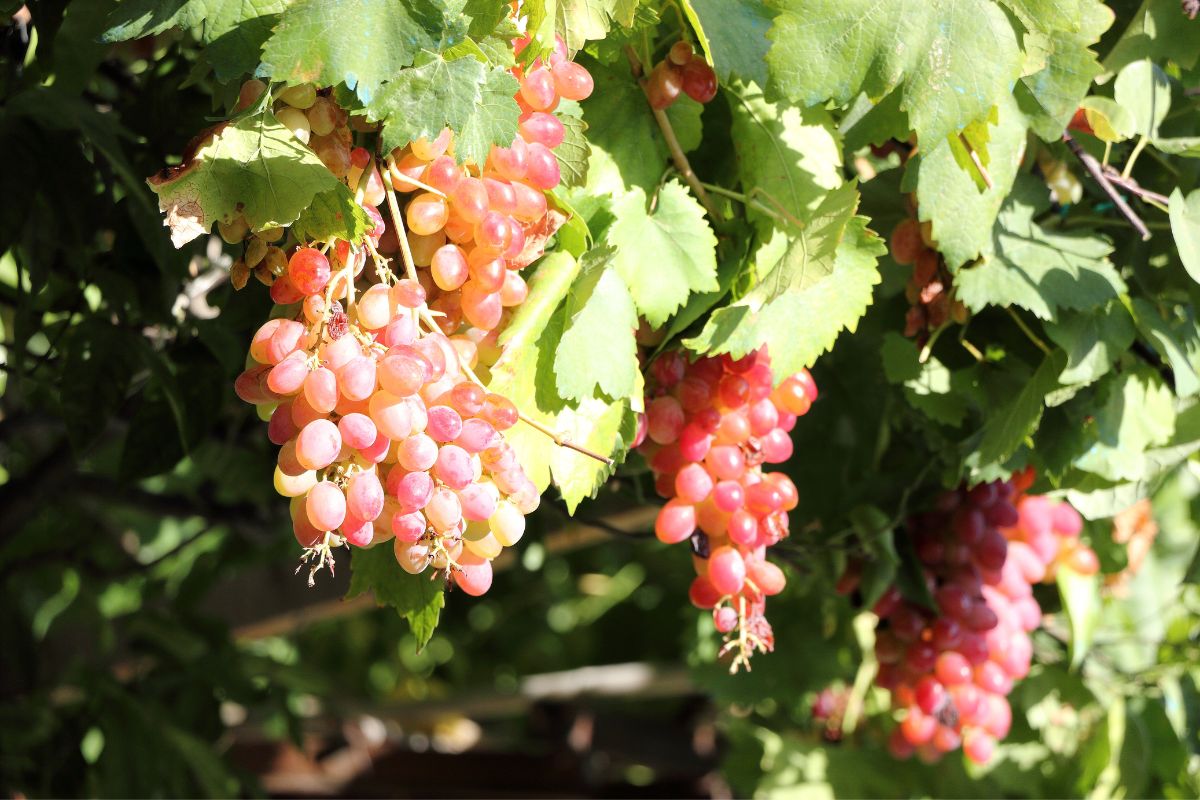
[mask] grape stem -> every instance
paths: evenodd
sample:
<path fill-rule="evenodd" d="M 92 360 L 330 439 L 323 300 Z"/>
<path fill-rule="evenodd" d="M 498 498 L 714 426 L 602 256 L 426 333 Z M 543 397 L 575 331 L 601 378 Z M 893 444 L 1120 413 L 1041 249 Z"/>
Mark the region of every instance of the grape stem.
<path fill-rule="evenodd" d="M 651 110 L 660 129 L 675 166 L 687 182 L 716 226 L 723 219 L 705 188 L 692 169 L 688 160 L 679 143 L 669 119 L 664 111 L 651 106 Z M 625 52 L 630 63 L 632 72 L 645 92 L 645 81 L 642 77 L 644 71 L 642 63 L 631 46 L 626 45 Z"/>
<path fill-rule="evenodd" d="M 807 227 L 804 222 L 787 211 L 780 202 L 759 187 L 753 187 L 749 193 L 742 193 L 727 189 L 718 185 L 700 182 L 702 186 L 707 190 L 734 200 L 754 209 L 778 221 L 788 223 L 800 229 Z M 774 208 L 768 207 L 755 198 L 761 196 L 770 201 Z"/>
<path fill-rule="evenodd" d="M 1169 197 L 1141 187 L 1135 179 L 1125 176 L 1110 166 L 1103 166 L 1103 173 L 1111 183 L 1133 194 L 1149 204 L 1163 211 L 1168 211 Z"/>
<path fill-rule="evenodd" d="M 990 190 L 994 188 L 994 182 L 988 170 L 983 164 L 979 155 L 964 134 L 960 132 L 958 138 L 965 149 L 972 163 L 978 172 L 986 187 Z"/>
<path fill-rule="evenodd" d="M 1090 176 L 1094 179 L 1120 212 L 1139 234 L 1144 241 L 1151 239 L 1151 234 L 1145 223 L 1132 209 L 1114 186 L 1097 160 L 1080 146 L 1069 133 L 1063 133 L 1063 140 L 1071 151 L 1080 161 Z"/>
<path fill-rule="evenodd" d="M 407 275 L 414 283 L 418 279 L 406 231 L 393 190 L 385 184 L 385 192 L 401 250 Z M 526 416 L 518 410 L 518 419 L 551 438 L 556 445 L 573 450 L 612 467 L 615 463 L 612 459 L 572 442 L 538 422 Z M 431 331 L 440 329 L 427 305 L 418 310 L 420 317 Z M 460 366 L 464 373 L 476 384 L 482 388 L 487 388 L 467 363 L 460 359 Z M 390 172 L 394 162 L 389 155 L 386 162 Z"/>
<path fill-rule="evenodd" d="M 1006 307 L 1006 311 L 1012 318 L 1027 338 L 1046 355 L 1051 355 L 1052 351 L 1032 330 L 1011 307 Z"/>

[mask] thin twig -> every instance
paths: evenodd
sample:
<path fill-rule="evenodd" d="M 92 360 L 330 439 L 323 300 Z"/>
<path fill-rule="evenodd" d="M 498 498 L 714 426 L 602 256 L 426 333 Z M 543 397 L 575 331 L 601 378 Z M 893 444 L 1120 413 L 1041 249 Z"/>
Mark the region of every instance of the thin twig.
<path fill-rule="evenodd" d="M 1052 351 L 1028 326 L 1016 311 L 1011 307 L 1006 307 L 1006 311 L 1012 318 L 1027 338 L 1046 355 L 1050 355 Z"/>
<path fill-rule="evenodd" d="M 959 133 L 958 136 L 960 142 L 966 150 L 973 164 L 977 170 L 984 183 L 989 190 L 994 188 L 994 182 L 989 172 L 982 162 L 980 157 L 969 141 L 963 133 Z"/>
<path fill-rule="evenodd" d="M 1103 168 L 1103 172 L 1110 182 L 1150 203 L 1166 207 L 1169 203 L 1169 197 L 1140 186 L 1135 179 L 1124 177 L 1114 168 L 1109 166 Z"/>
<path fill-rule="evenodd" d="M 385 185 L 385 193 L 396 230 L 396 237 L 401 249 L 407 275 L 413 281 L 418 280 L 415 266 L 406 231 L 394 192 Z M 539 423 L 527 417 L 518 410 L 518 419 L 522 421 L 551 438 L 556 445 L 570 449 L 592 458 L 612 467 L 615 463 L 612 459 L 597 453 L 585 447 L 573 443 Z M 460 367 L 471 380 L 482 388 L 487 388 L 465 361 L 460 360 Z M 423 307 L 419 312 L 422 320 L 432 329 L 438 329 L 437 323 L 427 307 Z M 387 156 L 389 171 L 393 160 Z"/>
<path fill-rule="evenodd" d="M 1151 239 L 1151 234 L 1145 223 L 1128 204 L 1104 173 L 1103 169 L 1096 159 L 1088 153 L 1068 134 L 1064 133 L 1063 140 L 1093 178 L 1122 214 L 1137 231 L 1143 240 Z"/>
<path fill-rule="evenodd" d="M 679 143 L 669 119 L 664 111 L 651 106 L 651 110 L 660 129 L 673 161 L 677 169 L 687 182 L 703 206 L 715 225 L 721 222 L 722 218 L 708 193 L 692 169 L 688 160 Z M 626 45 L 625 51 L 633 72 L 644 90 L 643 65 L 631 46 Z"/>

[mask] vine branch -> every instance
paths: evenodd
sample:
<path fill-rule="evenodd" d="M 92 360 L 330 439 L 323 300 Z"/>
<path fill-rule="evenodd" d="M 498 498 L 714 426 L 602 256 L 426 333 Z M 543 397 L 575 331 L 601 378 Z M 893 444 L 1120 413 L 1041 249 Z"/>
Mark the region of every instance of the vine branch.
<path fill-rule="evenodd" d="M 1063 133 L 1063 140 L 1071 151 L 1081 162 L 1088 173 L 1095 180 L 1125 218 L 1135 229 L 1144 241 L 1151 238 L 1151 234 L 1145 223 L 1129 205 L 1117 190 L 1097 160 L 1083 149 L 1068 133 Z"/>
<path fill-rule="evenodd" d="M 722 218 L 711 197 L 692 169 L 688 160 L 679 143 L 669 119 L 664 110 L 650 107 L 662 134 L 676 168 L 687 182 L 715 224 L 719 224 Z M 632 72 L 645 92 L 645 82 L 642 76 L 644 71 L 642 63 L 631 46 L 626 45 L 625 52 L 630 63 Z"/>

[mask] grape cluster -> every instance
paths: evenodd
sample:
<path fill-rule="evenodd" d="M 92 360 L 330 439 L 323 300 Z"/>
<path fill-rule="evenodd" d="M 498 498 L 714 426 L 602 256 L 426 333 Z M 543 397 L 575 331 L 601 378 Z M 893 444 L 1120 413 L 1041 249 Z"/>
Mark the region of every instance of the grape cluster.
<path fill-rule="evenodd" d="M 890 238 L 892 258 L 902 266 L 912 265 L 912 272 L 905 289 L 905 295 L 910 307 L 906 315 L 904 335 L 924 340 L 930 333 L 952 319 L 960 324 L 966 321 L 967 311 L 964 305 L 953 296 L 951 275 L 936 248 L 936 244 L 931 235 L 931 224 L 911 217 L 901 221 L 893 230 Z"/>
<path fill-rule="evenodd" d="M 517 136 L 508 147 L 492 147 L 485 164 L 459 164 L 454 155 L 454 136 L 447 127 L 435 139 L 418 139 L 387 154 L 377 165 L 368 150 L 353 146 L 353 130 L 371 131 L 379 127 L 350 116 L 327 95 L 308 84 L 283 89 L 274 100 L 274 116 L 315 153 L 333 174 L 355 189 L 372 224 L 370 243 L 379 254 L 402 252 L 406 263 L 411 259 L 440 328 L 448 335 L 470 326 L 485 334 L 500 327 L 505 309 L 520 304 L 529 292 L 519 270 L 536 260 L 565 216 L 550 208 L 545 193 L 560 184 L 560 168 L 554 149 L 564 141 L 565 126 L 554 113 L 561 99 L 582 100 L 591 94 L 594 82 L 585 68 L 569 60 L 565 43 L 559 38 L 547 64 L 539 60 L 511 69 L 520 82 L 515 98 L 521 111 Z M 282 238 L 283 230 L 276 228 L 251 235 L 242 258 L 231 268 L 234 285 L 240 288 L 252 273 L 271 287 L 273 300 L 282 304 L 298 302 L 306 292 L 294 285 L 286 271 L 287 250 L 270 244 Z M 349 264 L 357 277 L 367 264 L 369 250 L 355 250 L 344 240 L 333 251 L 334 272 Z M 244 241 L 248 233 L 244 218 L 219 225 L 222 236 L 231 243 Z M 255 104 L 267 87 L 259 80 L 244 83 L 237 109 Z M 387 224 L 378 208 L 388 204 L 393 224 Z M 519 53 L 529 42 L 523 39 L 514 45 Z"/>
<path fill-rule="evenodd" d="M 794 450 L 789 432 L 817 397 L 816 385 L 806 370 L 791 376 L 775 388 L 769 357 L 764 349 L 735 360 L 727 356 L 703 358 L 689 364 L 680 352 L 667 353 L 653 363 L 640 449 L 652 469 L 659 495 L 669 499 L 657 515 L 655 535 L 665 543 L 691 542 L 697 576 L 690 589 L 690 599 L 699 608 L 712 610 L 715 628 L 727 637 L 723 653 L 734 652 L 733 669 L 746 665 L 754 650 L 773 650 L 773 631 L 764 616 L 765 598 L 784 589 L 784 572 L 765 559 L 765 551 L 788 534 L 788 512 L 798 504 L 797 488 L 784 473 L 763 472 L 762 464 L 786 462 Z"/>
<path fill-rule="evenodd" d="M 1008 735 L 1012 711 L 1006 699 L 1015 681 L 1027 676 L 1033 651 L 1029 633 L 1040 624 L 1041 610 L 1032 592 L 1033 584 L 1049 579 L 1060 563 L 1095 572 L 1082 554 L 1092 552 L 1077 539 L 1083 524 L 1077 512 L 1065 503 L 1023 493 L 1033 478 L 1027 473 L 1006 482 L 994 482 L 942 493 L 931 511 L 910 518 L 908 531 L 937 612 L 903 599 L 895 588 L 888 589 L 874 608 L 881 621 L 874 652 L 880 665 L 876 684 L 891 691 L 893 704 L 903 715 L 888 744 L 896 757 L 917 756 L 931 762 L 960 747 L 969 759 L 982 764 L 991 758 L 996 742 Z"/>
<path fill-rule="evenodd" d="M 517 422 L 519 413 L 507 399 L 487 392 L 468 377 L 477 352 L 470 338 L 421 331 L 419 310 L 425 307 L 425 291 L 409 279 L 369 287 L 347 314 L 335 299 L 343 287 L 331 283 L 329 260 L 316 249 L 302 247 L 289 259 L 287 276 L 307 291 L 300 319 L 271 318 L 255 334 L 250 349 L 251 364 L 234 383 L 238 396 L 269 414 L 268 437 L 280 447 L 274 481 L 278 493 L 291 499 L 292 528 L 316 571 L 328 561 L 331 547 L 344 542 L 360 548 L 391 540 L 400 566 L 414 575 L 430 567 L 445 571 L 470 595 L 482 594 L 491 586 L 491 559 L 522 537 L 525 516 L 539 505 L 540 495 L 500 433 Z"/>
<path fill-rule="evenodd" d="M 516 99 L 521 111 L 518 134 L 508 147 L 492 147 L 485 164 L 460 166 L 453 157 L 453 136 L 447 128 L 434 141 L 420 140 L 393 151 L 386 160 L 389 185 L 406 201 L 404 213 L 412 256 L 442 329 L 449 334 L 464 324 L 486 332 L 500 327 L 505 309 L 522 303 L 529 290 L 518 271 L 541 256 L 546 240 L 566 217 L 548 207 L 545 193 L 560 184 L 560 167 L 554 151 L 564 140 L 565 126 L 554 113 L 561 99 L 579 101 L 589 97 L 594 83 L 586 68 L 569 60 L 564 41 L 560 37 L 546 64 L 539 59 L 511 70 L 521 84 Z M 526 40 L 517 43 L 518 52 L 528 44 Z M 383 243 L 384 252 L 390 251 L 390 242 Z"/>
<path fill-rule="evenodd" d="M 699 103 L 707 103 L 715 97 L 718 85 L 716 74 L 702 57 L 697 56 L 692 45 L 685 41 L 678 41 L 670 49 L 667 56 L 650 71 L 645 88 L 651 107 L 660 110 L 665 109 L 674 103 L 682 92 Z"/>

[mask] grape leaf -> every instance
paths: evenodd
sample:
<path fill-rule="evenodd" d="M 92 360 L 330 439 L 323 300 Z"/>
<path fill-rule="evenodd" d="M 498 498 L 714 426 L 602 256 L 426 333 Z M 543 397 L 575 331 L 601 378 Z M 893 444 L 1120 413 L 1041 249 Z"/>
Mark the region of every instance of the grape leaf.
<path fill-rule="evenodd" d="M 581 263 L 563 251 L 548 254 L 538 265 L 529 282 L 529 294 L 525 302 L 519 306 L 499 340 L 503 352 L 489 373 L 488 388 L 509 398 L 525 416 L 594 451 L 620 461 L 637 427 L 632 411 L 641 411 L 641 375 L 638 371 L 632 396 L 612 403 L 593 397 L 578 403 L 565 402 L 557 393 L 553 371 L 554 357 L 564 323 L 563 302 L 581 270 Z M 530 479 L 544 492 L 553 478 L 570 510 L 595 492 L 612 473 L 612 467 L 556 443 L 548 436 L 523 422 L 504 433 Z"/>
<path fill-rule="evenodd" d="M 1081 3 L 1090 3 L 1092 0 L 998 0 L 1004 5 L 1011 9 L 1026 27 L 1048 33 L 1059 31 L 1073 32 L 1079 30 L 1081 26 L 1080 18 L 1086 9 L 1081 8 Z"/>
<path fill-rule="evenodd" d="M 1128 307 L 1139 332 L 1172 367 L 1176 393 L 1181 397 L 1186 397 L 1200 392 L 1200 376 L 1197 372 L 1197 366 L 1200 362 L 1200 337 L 1194 319 L 1189 316 L 1174 325 L 1165 320 L 1153 304 L 1142 298 L 1134 298 Z"/>
<path fill-rule="evenodd" d="M 164 3 L 160 0 L 124 0 L 113 10 L 106 22 L 108 28 L 101 35 L 101 40 L 109 43 L 123 41 L 161 33 L 173 27 L 197 29 L 204 47 L 201 54 L 212 66 L 219 81 L 225 82 L 255 70 L 258 65 L 263 45 L 291 0 L 176 0 L 172 3 Z"/>
<path fill-rule="evenodd" d="M 1048 337 L 1067 353 L 1067 363 L 1058 381 L 1064 385 L 1091 383 L 1109 372 L 1113 364 L 1133 343 L 1135 332 L 1129 313 L 1121 303 L 1113 302 L 1104 308 L 1084 313 L 1063 312 L 1056 322 L 1048 322 L 1045 326 Z"/>
<path fill-rule="evenodd" d="M 253 230 L 291 225 L 320 193 L 342 185 L 313 152 L 301 143 L 268 112 L 260 116 L 251 116 L 221 127 L 197 150 L 194 159 L 180 166 L 168 169 L 149 179 L 150 186 L 158 196 L 160 209 L 167 214 L 164 224 L 171 229 L 172 242 L 178 247 L 208 231 L 215 221 L 230 221 L 240 212 Z"/>
<path fill-rule="evenodd" d="M 1169 200 L 1169 215 L 1172 233 L 1180 259 L 1188 273 L 1194 281 L 1200 283 L 1200 190 L 1193 191 L 1186 196 L 1177 187 L 1172 193 Z"/>
<path fill-rule="evenodd" d="M 1158 136 L 1159 128 L 1169 111 L 1171 103 L 1171 87 L 1166 73 L 1148 59 L 1130 63 L 1121 70 L 1114 83 L 1114 100 L 1133 115 L 1136 132 L 1154 138 Z"/>
<path fill-rule="evenodd" d="M 653 327 L 660 327 L 685 302 L 690 293 L 717 290 L 715 247 L 718 241 L 705 219 L 705 211 L 681 183 L 672 178 L 659 191 L 652 212 L 647 213 L 645 196 L 638 187 L 614 201 L 612 208 L 615 218 L 608 230 L 607 241 L 616 248 L 613 266 L 627 285 L 638 310 Z"/>
<path fill-rule="evenodd" d="M 602 260 L 592 259 L 572 284 L 565 300 L 565 324 L 554 359 L 554 370 L 559 394 L 566 399 L 583 400 L 592 397 L 597 389 L 611 399 L 627 398 L 633 393 L 639 368 L 638 351 L 635 333 L 638 323 L 634 302 L 621 275 L 608 258 Z"/>
<path fill-rule="evenodd" d="M 329 241 L 335 239 L 358 243 L 365 237 L 369 229 L 373 226 L 362 206 L 355 202 L 353 194 L 348 187 L 339 182 L 334 188 L 319 192 L 291 226 L 291 233 L 301 240 Z"/>
<path fill-rule="evenodd" d="M 806 366 L 810 366 L 819 355 L 830 348 L 843 328 L 853 331 L 872 299 L 872 289 L 879 281 L 876 259 L 887 250 L 881 239 L 866 229 L 867 219 L 850 215 L 839 223 L 830 220 L 821 231 L 815 226 L 808 231 L 811 256 L 803 257 L 803 239 L 798 238 L 789 255 L 762 282 L 737 302 L 714 312 L 699 335 L 683 342 L 695 352 L 716 354 L 725 353 L 740 357 L 764 344 L 768 346 L 778 381 Z"/>
<path fill-rule="evenodd" d="M 774 104 L 766 101 L 761 90 L 753 84 L 740 84 L 729 87 L 733 117 L 732 136 L 736 152 L 743 191 L 761 201 L 763 205 L 777 212 L 781 209 L 797 218 L 807 216 L 822 198 L 841 184 L 841 149 L 834 132 L 834 124 L 829 112 L 819 108 L 801 109 L 786 103 Z M 751 207 L 746 212 L 764 233 L 776 224 L 774 219 Z"/>
<path fill-rule="evenodd" d="M 418 138 L 435 138 L 445 126 L 455 131 L 455 154 L 460 161 L 483 164 L 493 143 L 507 145 L 516 135 L 520 110 L 514 98 L 519 83 L 503 68 L 490 68 L 475 58 L 460 58 L 450 61 L 434 55 L 427 63 L 401 71 L 386 83 L 366 106 L 368 118 L 373 121 L 383 121 L 382 143 L 385 150 L 401 147 Z"/>
<path fill-rule="evenodd" d="M 770 46 L 767 34 L 776 11 L 761 0 L 744 0 L 733 4 L 720 0 L 685 0 L 682 5 L 697 35 L 699 41 L 722 84 L 730 83 L 734 76 L 764 87 L 768 80 L 766 59 Z"/>
<path fill-rule="evenodd" d="M 1095 235 L 1048 232 L 1032 220 L 1035 213 L 1046 204 L 1038 180 L 1021 183 L 1005 204 L 994 230 L 991 252 L 973 266 L 959 271 L 954 278 L 959 299 L 975 312 L 987 305 L 1015 305 L 1028 309 L 1041 319 L 1053 319 L 1059 308 L 1083 310 L 1099 306 L 1125 292 L 1126 286 L 1107 257 L 1112 249 L 1109 243 Z"/>
<path fill-rule="evenodd" d="M 411 575 L 398 567 L 391 543 L 384 543 L 370 548 L 352 548 L 351 577 L 346 600 L 373 591 L 377 605 L 393 607 L 400 616 L 407 620 L 417 641 L 418 652 L 428 643 L 437 625 L 444 602 L 443 583 L 430 574 Z"/>
<path fill-rule="evenodd" d="M 991 107 L 1010 95 L 1012 85 L 1020 76 L 1022 59 L 1015 31 L 1004 11 L 988 0 L 787 0 L 769 35 L 774 43 L 767 58 L 772 78 L 785 96 L 809 106 L 831 99 L 840 104 L 850 102 L 860 91 L 877 100 L 901 86 L 903 110 L 907 111 L 920 140 L 930 145 L 958 132 L 965 124 L 985 117 Z"/>
<path fill-rule="evenodd" d="M 864 95 L 860 95 L 855 104 L 841 120 L 839 131 L 844 141 L 844 146 L 847 152 L 855 152 L 869 145 L 881 145 L 891 139 L 903 140 L 907 138 L 910 130 L 907 114 L 900 109 L 901 96 L 899 92 L 895 91 L 874 104 Z"/>
<path fill-rule="evenodd" d="M 940 141 L 929 148 L 920 159 L 911 159 L 909 169 L 917 171 L 918 218 L 932 223 L 932 234 L 949 268 L 953 271 L 986 250 L 995 220 L 1012 186 L 1025 149 L 1026 138 L 1024 118 L 1013 99 L 1009 96 L 997 108 L 998 118 L 986 128 L 988 138 L 986 167 L 993 181 L 993 188 L 980 190 L 978 171 L 971 163 L 961 142 L 956 140 Z"/>
<path fill-rule="evenodd" d="M 296 0 L 284 12 L 265 45 L 262 60 L 262 72 L 274 80 L 293 84 L 313 82 L 325 87 L 345 83 L 364 103 L 369 102 L 380 85 L 411 64 L 422 50 L 437 52 L 460 41 L 466 34 L 466 18 L 443 0 L 408 0 L 401 4 L 387 0 Z"/>
<path fill-rule="evenodd" d="M 1079 18 L 1071 17 L 1070 25 L 1060 24 L 1059 29 L 1047 33 L 1042 45 L 1045 50 L 1045 66 L 1033 74 L 1023 76 L 1016 94 L 1034 132 L 1044 140 L 1057 141 L 1096 77 L 1104 71 L 1091 48 L 1112 23 L 1113 15 L 1106 5 L 1089 0 L 1083 0 L 1085 5 Z M 1050 2 L 1047 12 L 1037 18 L 1049 21 L 1059 16 L 1056 12 L 1064 11 L 1057 2 Z M 1026 38 L 1026 50 L 1030 49 L 1030 36 Z"/>
<path fill-rule="evenodd" d="M 1101 619 L 1101 603 L 1098 576 L 1094 574 L 1086 575 L 1079 573 L 1067 566 L 1063 566 L 1056 569 L 1055 578 L 1070 627 L 1071 635 L 1069 645 L 1071 669 L 1079 668 L 1091 645 L 1097 628 Z"/>
<path fill-rule="evenodd" d="M 1112 376 L 1104 385 L 1106 399 L 1092 422 L 1086 423 L 1094 443 L 1074 464 L 1077 468 L 1114 481 L 1141 480 L 1147 472 L 1146 450 L 1153 446 L 1165 444 L 1173 435 L 1175 423 L 1175 409 L 1171 391 L 1156 372 L 1144 366 Z"/>
<path fill-rule="evenodd" d="M 1015 452 L 1025 439 L 1036 431 L 1044 409 L 1044 397 L 1058 386 L 1058 375 L 1062 372 L 1066 359 L 1060 350 L 1046 356 L 1038 368 L 1016 394 L 999 405 L 990 415 L 982 430 L 982 438 L 978 446 L 978 460 L 981 466 L 1002 462 Z"/>
<path fill-rule="evenodd" d="M 596 84 L 593 94 L 581 104 L 591 147 L 586 196 L 594 198 L 609 194 L 617 196 L 634 187 L 640 187 L 648 194 L 653 191 L 662 174 L 668 151 L 643 91 L 624 63 L 609 67 L 588 60 L 586 64 Z M 667 112 L 682 148 L 686 151 L 696 148 L 701 138 L 700 114 L 703 106 L 687 98 L 675 103 Z M 573 202 L 585 215 L 592 202 Z"/>
<path fill-rule="evenodd" d="M 590 146 L 586 135 L 587 125 L 580 116 L 565 114 L 560 111 L 559 118 L 564 128 L 564 140 L 553 150 L 559 166 L 561 178 L 560 185 L 568 189 L 584 185 L 587 176 Z"/>
<path fill-rule="evenodd" d="M 1196 64 L 1200 51 L 1195 45 L 1200 38 L 1200 18 L 1190 20 L 1182 14 L 1178 0 L 1144 0 L 1134 19 L 1128 25 L 1118 41 L 1104 61 L 1104 68 L 1111 73 L 1116 73 L 1129 63 L 1144 59 L 1159 61 L 1171 59 L 1187 70 Z"/>
<path fill-rule="evenodd" d="M 632 24 L 632 14 L 638 4 L 633 0 L 557 0 L 556 19 L 556 28 L 572 52 L 582 48 L 587 41 L 605 39 L 614 18 L 620 17 L 626 26 Z"/>
<path fill-rule="evenodd" d="M 920 363 L 918 348 L 914 342 L 893 331 L 885 334 L 880 352 L 885 375 L 889 382 L 903 387 L 905 397 L 909 404 L 935 421 L 952 426 L 961 425 L 967 410 L 966 398 L 952 390 L 950 370 L 935 357 L 929 356 L 924 363 Z"/>

